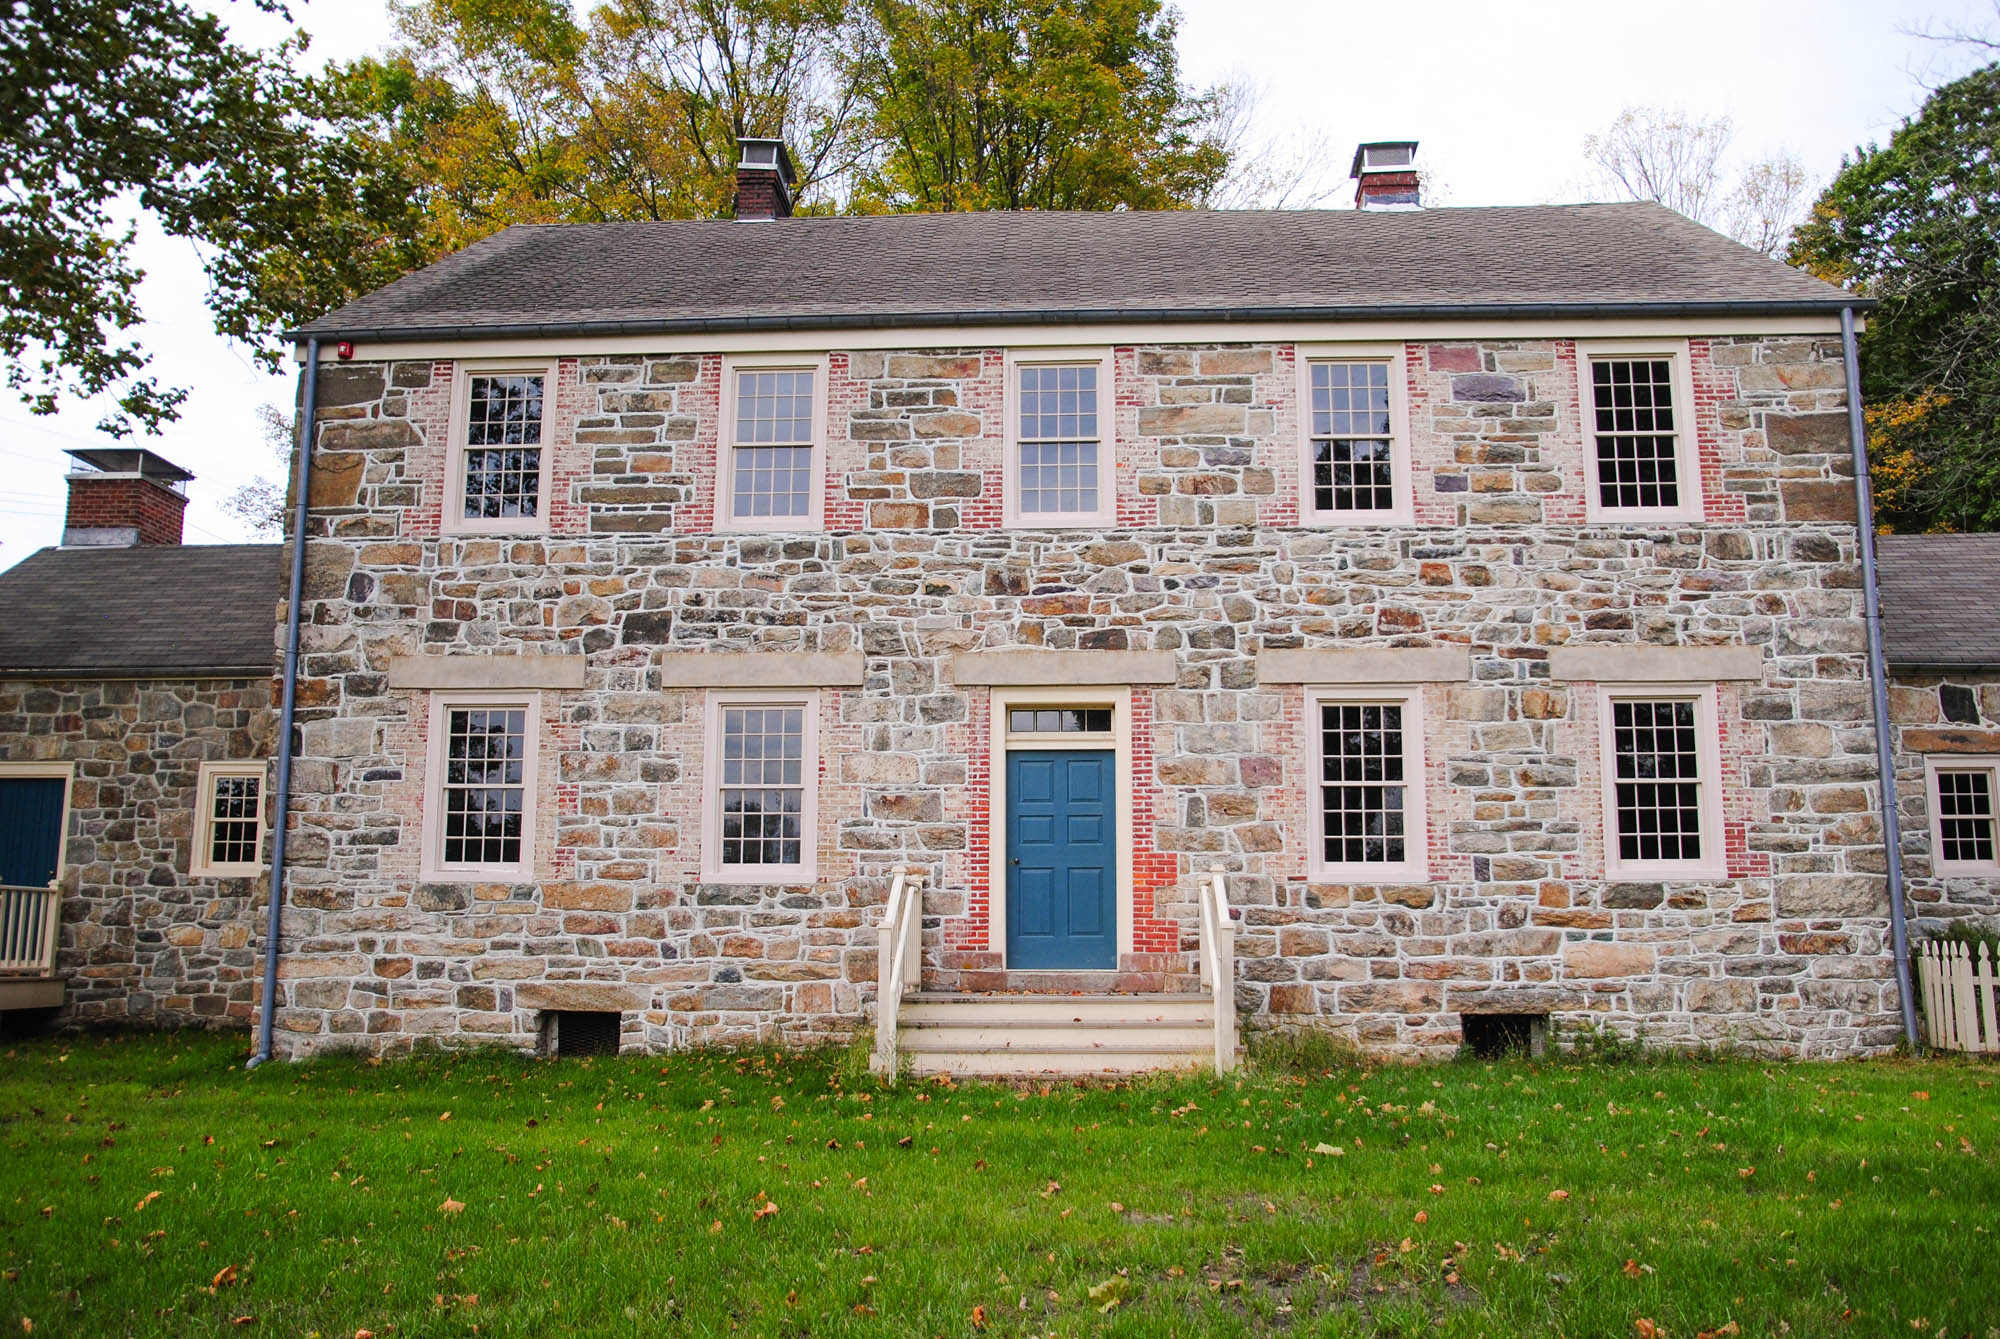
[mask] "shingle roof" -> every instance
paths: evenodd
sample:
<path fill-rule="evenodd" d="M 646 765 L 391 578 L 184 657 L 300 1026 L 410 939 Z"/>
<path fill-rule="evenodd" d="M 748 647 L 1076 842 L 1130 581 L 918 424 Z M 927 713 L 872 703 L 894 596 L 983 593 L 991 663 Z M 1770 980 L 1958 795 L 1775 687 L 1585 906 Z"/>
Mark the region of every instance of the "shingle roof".
<path fill-rule="evenodd" d="M 324 316 L 296 333 L 355 339 L 879 326 L 1133 319 L 1357 319 L 1377 316 L 1800 312 L 1867 304 L 1656 205 L 1622 204 L 1375 211 L 1012 212 L 798 218 L 772 222 L 690 221 L 514 226 Z"/>
<path fill-rule="evenodd" d="M 0 576 L 0 677 L 153 677 L 227 673 L 264 674 L 274 669 L 275 605 L 281 592 L 278 544 L 110 548 L 42 549 Z"/>
<path fill-rule="evenodd" d="M 1882 535 L 1877 542 L 1886 658 L 1891 665 L 1937 667 L 2000 666 L 2000 534 Z"/>

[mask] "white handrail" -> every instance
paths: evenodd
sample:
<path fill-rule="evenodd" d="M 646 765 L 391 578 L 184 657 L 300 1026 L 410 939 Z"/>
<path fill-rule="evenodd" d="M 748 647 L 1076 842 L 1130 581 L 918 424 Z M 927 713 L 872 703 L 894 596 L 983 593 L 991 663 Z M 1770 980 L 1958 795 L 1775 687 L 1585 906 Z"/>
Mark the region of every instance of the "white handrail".
<path fill-rule="evenodd" d="M 1213 1023 L 1216 1073 L 1227 1073 L 1235 1067 L 1237 1044 L 1237 1020 L 1234 997 L 1235 937 L 1238 927 L 1228 900 L 1223 866 L 1211 866 L 1210 877 L 1199 885 L 1198 896 L 1201 980 L 1213 996 Z"/>
<path fill-rule="evenodd" d="M 56 884 L 41 887 L 0 885 L 0 972 L 53 977 L 58 922 L 60 894 Z"/>
<path fill-rule="evenodd" d="M 897 867 L 892 883 L 878 937 L 878 991 L 876 1039 L 878 1063 L 885 1078 L 894 1083 L 898 1069 L 897 1036 L 901 999 L 920 968 L 922 904 L 922 886 L 927 872 L 921 867 Z"/>

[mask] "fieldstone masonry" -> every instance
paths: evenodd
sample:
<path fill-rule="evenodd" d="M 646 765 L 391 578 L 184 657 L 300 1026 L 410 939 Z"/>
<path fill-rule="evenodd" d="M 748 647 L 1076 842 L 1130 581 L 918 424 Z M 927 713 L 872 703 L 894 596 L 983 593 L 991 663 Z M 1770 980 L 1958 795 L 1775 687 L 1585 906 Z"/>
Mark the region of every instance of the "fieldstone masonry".
<path fill-rule="evenodd" d="M 1298 353 L 1291 344 L 1119 347 L 1113 351 L 1118 528 L 1102 532 L 1002 528 L 1005 353 L 993 347 L 829 354 L 825 529 L 776 535 L 719 533 L 715 493 L 723 360 L 719 354 L 563 357 L 546 443 L 557 494 L 548 534 L 465 537 L 442 533 L 452 362 L 337 365 L 324 374 L 313 492 L 293 895 L 286 919 L 280 1029 L 293 1054 L 339 1044 L 397 1051 L 419 1039 L 532 1045 L 544 1008 L 616 1008 L 646 1046 L 843 1036 L 873 1008 L 876 914 L 896 865 L 928 865 L 925 980 L 934 986 L 1002 983 L 988 928 L 990 690 L 952 682 L 950 656 L 979 649 L 1155 650 L 1177 657 L 1174 683 L 1132 687 L 1134 951 L 1121 962 L 1124 986 L 1156 989 L 1192 973 L 1194 876 L 1219 861 L 1245 914 L 1235 998 L 1250 1026 L 1314 1025 L 1391 1055 L 1450 1053 L 1465 1012 L 1545 1013 L 1678 1044 L 1721 1043 L 1828 1057 L 1896 1041 L 1838 341 L 1788 336 L 1690 341 L 1705 519 L 1677 525 L 1584 523 L 1584 434 L 1575 340 L 1462 340 L 1406 346 L 1415 525 L 1302 528 Z M 1597 644 L 1758 647 L 1762 679 L 1719 685 L 1728 877 L 1665 885 L 1606 879 L 1594 685 L 1553 679 L 1551 649 Z M 1306 876 L 1308 740 L 1302 687 L 1258 681 L 1263 649 L 1468 647 L 1470 677 L 1424 687 L 1431 882 L 1416 886 L 1316 884 Z M 861 653 L 863 686 L 820 690 L 819 871 L 810 887 L 750 888 L 701 882 L 704 691 L 662 686 L 662 660 L 716 650 Z M 517 885 L 427 883 L 417 876 L 429 697 L 388 687 L 391 657 L 527 652 L 582 656 L 585 688 L 543 694 L 536 880 Z"/>
<path fill-rule="evenodd" d="M 245 1026 L 254 1018 L 261 958 L 258 953 L 268 878 L 190 878 L 200 763 L 264 758 L 272 751 L 271 683 L 263 678 L 38 682 L 0 680 L 0 758 L 10 762 L 74 762 L 57 969 L 67 984 L 63 1020 L 80 1025 L 131 1023 L 173 1026 Z"/>
<path fill-rule="evenodd" d="M 1902 670 L 1891 674 L 1890 710 L 1897 737 L 1895 764 L 1907 901 L 1914 940 L 1958 920 L 1968 920 L 1993 925 L 2000 920 L 2000 888 L 1992 878 L 1937 875 L 1933 868 L 1926 756 L 1948 761 L 1952 755 L 2000 756 L 2000 676 L 1974 671 L 1931 673 Z"/>

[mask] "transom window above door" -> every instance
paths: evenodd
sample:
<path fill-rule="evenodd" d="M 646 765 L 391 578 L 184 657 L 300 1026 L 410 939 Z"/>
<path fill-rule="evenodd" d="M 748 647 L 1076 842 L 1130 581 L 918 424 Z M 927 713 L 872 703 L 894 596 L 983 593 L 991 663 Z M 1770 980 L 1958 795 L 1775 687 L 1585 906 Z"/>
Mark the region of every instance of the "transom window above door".
<path fill-rule="evenodd" d="M 1112 707 L 1043 707 L 1010 709 L 1008 716 L 1009 733 L 1099 734 L 1108 733 L 1112 730 Z"/>

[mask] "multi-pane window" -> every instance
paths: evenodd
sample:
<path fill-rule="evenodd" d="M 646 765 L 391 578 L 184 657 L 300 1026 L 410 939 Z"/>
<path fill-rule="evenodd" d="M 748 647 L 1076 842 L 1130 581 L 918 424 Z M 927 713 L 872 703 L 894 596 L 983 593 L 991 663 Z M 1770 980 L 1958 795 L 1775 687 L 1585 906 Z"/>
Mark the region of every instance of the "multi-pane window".
<path fill-rule="evenodd" d="M 736 396 L 730 482 L 730 514 L 737 522 L 775 524 L 789 518 L 804 521 L 812 516 L 816 371 L 808 369 L 746 369 L 736 372 Z"/>
<path fill-rule="evenodd" d="M 807 742 L 806 709 L 803 703 L 724 705 L 720 711 L 721 759 L 719 782 L 719 861 L 724 868 L 796 868 L 806 864 L 806 788 Z"/>
<path fill-rule="evenodd" d="M 1619 863 L 1692 863 L 1704 859 L 1702 750 L 1696 702 L 1689 700 L 1618 700 L 1610 703 L 1616 848 Z"/>
<path fill-rule="evenodd" d="M 440 783 L 441 832 L 440 863 L 446 868 L 513 867 L 525 863 L 526 851 L 530 711 L 523 705 L 481 705 L 448 705 L 443 714 L 443 772 Z"/>
<path fill-rule="evenodd" d="M 1321 749 L 1320 795 L 1322 863 L 1330 865 L 1394 865 L 1407 861 L 1406 811 L 1408 791 L 1405 769 L 1404 708 L 1401 704 L 1320 702 L 1319 706 Z"/>
<path fill-rule="evenodd" d="M 2000 815 L 1996 815 L 1996 782 L 2000 782 L 2000 760 L 1989 758 L 1931 758 L 1934 859 L 1941 873 L 1971 872 L 1990 873 L 2000 870 Z"/>
<path fill-rule="evenodd" d="M 1592 358 L 1590 368 L 1597 503 L 1604 510 L 1668 510 L 1682 507 L 1685 486 L 1680 467 L 1680 429 L 1675 402 L 1674 361 L 1665 357 Z"/>
<path fill-rule="evenodd" d="M 253 873 L 262 868 L 262 846 L 265 768 L 262 763 L 210 763 L 200 768 L 197 792 L 198 809 L 191 874 L 220 875 Z"/>
<path fill-rule="evenodd" d="M 1387 512 L 1396 508 L 1389 373 L 1389 361 L 1316 361 L 1310 364 L 1310 509 L 1319 512 Z"/>
<path fill-rule="evenodd" d="M 1014 367 L 1013 510 L 1022 522 L 1080 524 L 1108 518 L 1113 512 L 1108 469 L 1111 445 L 1104 430 L 1107 363 L 1095 360 L 1075 363 L 1019 364 Z"/>
<path fill-rule="evenodd" d="M 468 378 L 463 469 L 462 517 L 468 521 L 498 521 L 539 518 L 541 510 L 545 376 L 537 374 L 474 374 Z"/>
<path fill-rule="evenodd" d="M 1109 733 L 1112 728 L 1112 707 L 1056 708 L 1024 708 L 1009 709 L 1008 728 L 1011 733 Z"/>

